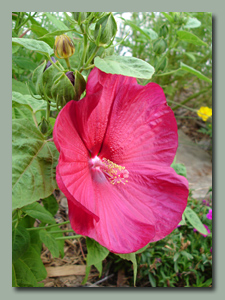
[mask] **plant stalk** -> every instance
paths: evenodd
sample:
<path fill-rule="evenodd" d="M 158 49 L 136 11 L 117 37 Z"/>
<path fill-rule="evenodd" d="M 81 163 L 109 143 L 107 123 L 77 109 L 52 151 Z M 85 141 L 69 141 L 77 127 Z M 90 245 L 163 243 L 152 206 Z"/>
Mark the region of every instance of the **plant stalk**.
<path fill-rule="evenodd" d="M 64 222 L 51 225 L 42 227 L 37 227 L 27 228 L 28 231 L 37 230 L 47 229 L 50 228 L 63 225 L 70 223 L 69 219 L 68 221 L 66 221 Z"/>

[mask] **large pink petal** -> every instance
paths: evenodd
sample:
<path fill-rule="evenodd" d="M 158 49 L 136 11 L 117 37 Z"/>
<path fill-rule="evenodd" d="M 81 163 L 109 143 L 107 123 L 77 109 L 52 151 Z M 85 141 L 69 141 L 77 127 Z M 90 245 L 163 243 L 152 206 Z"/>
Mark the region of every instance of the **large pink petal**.
<path fill-rule="evenodd" d="M 132 165 L 147 164 L 159 164 L 170 165 L 173 161 L 177 149 L 178 143 L 177 127 L 175 118 L 173 112 L 166 102 L 165 96 L 160 86 L 153 83 L 144 86 L 137 85 L 124 85 L 117 95 L 114 101 L 106 134 L 103 142 L 103 146 L 100 155 L 101 157 L 105 157 L 118 164 Z"/>
<path fill-rule="evenodd" d="M 182 214 L 187 204 L 188 190 L 187 181 L 184 177 L 177 175 L 173 169 L 169 167 L 157 167 L 153 165 L 150 167 L 146 167 L 137 172 L 131 169 L 128 181 L 125 186 L 122 183 L 113 185 L 105 178 L 103 173 L 104 180 L 100 181 L 92 174 L 92 183 L 88 178 L 87 183 L 82 183 L 81 181 L 73 180 L 75 174 L 63 174 L 61 179 L 75 199 L 69 202 L 71 224 L 75 232 L 93 238 L 112 252 L 119 253 L 127 253 L 134 252 L 143 247 L 150 242 L 156 241 L 163 238 L 174 230 L 182 218 Z M 77 201 L 78 201 L 96 216 L 100 219 L 93 219 L 94 225 L 83 228 L 77 220 L 77 215 L 73 212 L 78 210 Z M 60 170 L 63 166 L 59 166 Z M 90 169 L 90 173 L 94 172 Z"/>
<path fill-rule="evenodd" d="M 76 228 L 77 232 L 84 235 L 88 232 L 94 234 L 95 234 L 95 222 L 99 220 L 99 218 L 98 218 L 79 203 L 74 198 L 68 191 L 63 182 L 59 173 L 58 171 L 57 174 L 57 182 L 60 189 L 65 195 L 67 197 L 69 210 L 69 220 L 70 218 L 72 228 Z"/>
<path fill-rule="evenodd" d="M 127 198 L 126 192 L 122 191 L 116 187 L 112 185 L 107 181 L 102 184 L 95 182 L 93 191 L 94 199 L 96 205 L 95 210 L 96 208 L 95 214 L 99 216 L 99 222 L 94 221 L 94 231 L 92 227 L 88 228 L 82 228 L 76 219 L 76 215 L 73 215 L 75 207 L 69 200 L 69 208 L 71 211 L 69 215 L 72 227 L 76 233 L 91 237 L 107 248 L 112 252 L 117 253 L 127 253 L 134 252 L 143 247 L 154 237 L 155 233 L 154 227 L 148 219 L 147 213 L 140 210 L 130 204 Z M 83 197 L 85 197 L 85 193 L 84 191 Z"/>
<path fill-rule="evenodd" d="M 111 109 L 112 104 L 120 88 L 122 88 L 124 84 L 132 84 L 136 82 L 136 79 L 119 75 L 105 74 L 96 68 L 91 71 L 88 80 L 86 90 L 86 97 L 80 100 L 74 107 L 74 117 L 76 124 L 77 131 L 78 131 L 87 148 L 91 153 L 92 157 L 98 154 L 100 150 L 107 126 Z"/>
<path fill-rule="evenodd" d="M 73 110 L 74 106 L 76 105 L 76 101 L 70 101 L 60 112 L 57 118 L 54 128 L 53 135 L 54 141 L 58 150 L 60 151 L 59 161 L 56 172 L 57 176 L 56 175 L 57 182 L 59 187 L 66 196 L 71 196 L 69 197 L 76 200 L 76 190 L 80 188 L 84 190 L 86 187 L 89 192 L 88 186 L 91 187 L 92 183 L 89 170 L 89 161 L 90 155 L 78 133 L 74 125 Z M 75 204 L 81 207 L 81 206 L 93 215 L 94 209 L 91 205 L 96 205 L 93 201 L 86 203 L 85 200 L 89 198 L 85 197 L 80 201 Z M 92 200 L 92 196 L 90 192 L 90 200 Z M 61 174 L 64 174 L 63 180 Z M 97 220 L 98 218 L 96 215 L 95 217 Z M 87 192 L 85 196 L 88 196 Z"/>
<path fill-rule="evenodd" d="M 155 235 L 151 242 L 159 240 L 163 238 L 173 231 L 181 220 L 182 216 L 187 204 L 187 200 L 189 192 L 187 179 L 183 176 L 177 175 L 175 171 L 170 167 L 150 165 L 149 166 L 143 167 L 137 172 L 136 168 L 129 170 L 129 175 L 128 182 L 126 185 L 127 191 L 130 195 L 130 199 L 133 199 L 132 204 L 134 206 L 141 207 L 143 202 L 151 209 L 154 216 L 150 221 L 154 223 L 155 229 Z"/>

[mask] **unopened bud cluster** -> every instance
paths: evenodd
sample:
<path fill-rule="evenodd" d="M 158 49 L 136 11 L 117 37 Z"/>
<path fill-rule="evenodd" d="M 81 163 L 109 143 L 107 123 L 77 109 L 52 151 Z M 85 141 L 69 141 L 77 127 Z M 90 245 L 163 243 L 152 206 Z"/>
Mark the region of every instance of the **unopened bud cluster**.
<path fill-rule="evenodd" d="M 42 96 L 46 100 L 56 103 L 57 107 L 62 107 L 71 100 L 79 100 L 81 95 L 85 90 L 86 86 L 86 82 L 82 75 L 76 70 L 74 71 L 65 71 L 61 64 L 52 57 L 51 59 L 52 61 L 47 62 L 45 61 L 38 67 L 34 71 L 32 80 L 36 88 L 36 92 Z M 52 65 L 55 64 L 56 66 Z"/>

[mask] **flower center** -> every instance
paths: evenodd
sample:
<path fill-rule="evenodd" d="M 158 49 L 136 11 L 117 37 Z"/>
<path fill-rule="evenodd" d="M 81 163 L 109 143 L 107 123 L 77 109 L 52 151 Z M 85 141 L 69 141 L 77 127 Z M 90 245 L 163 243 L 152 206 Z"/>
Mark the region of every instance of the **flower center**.
<path fill-rule="evenodd" d="M 96 157 L 92 159 L 92 167 L 99 169 L 106 175 L 110 183 L 114 185 L 116 183 L 122 183 L 124 184 L 128 182 L 127 178 L 129 177 L 129 173 L 126 169 L 125 167 L 118 165 L 114 163 L 108 159 L 104 158 L 102 159 L 98 159 L 100 158 Z"/>

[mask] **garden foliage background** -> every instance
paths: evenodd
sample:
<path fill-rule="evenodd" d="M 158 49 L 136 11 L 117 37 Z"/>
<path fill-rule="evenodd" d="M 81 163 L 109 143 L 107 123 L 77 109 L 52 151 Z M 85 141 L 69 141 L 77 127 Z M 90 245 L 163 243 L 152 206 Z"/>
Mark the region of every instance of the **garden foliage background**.
<path fill-rule="evenodd" d="M 72 38 L 75 46 L 75 53 L 70 59 L 71 69 L 79 69 L 83 51 L 83 36 L 77 33 L 79 26 L 71 13 L 38 13 L 12 12 L 12 35 L 13 39 L 12 54 L 12 117 L 14 121 L 13 140 L 13 181 L 22 178 L 19 185 L 13 186 L 13 272 L 13 286 L 45 286 L 47 274 L 43 259 L 43 249 L 47 250 L 50 258 L 64 257 L 66 241 L 73 239 L 65 217 L 65 223 L 62 227 L 56 226 L 56 215 L 62 212 L 56 192 L 52 193 L 57 187 L 54 177 L 54 172 L 58 157 L 58 153 L 51 139 L 52 131 L 57 113 L 54 107 L 51 111 L 47 131 L 43 132 L 43 119 L 46 115 L 46 101 L 37 99 L 37 86 L 32 76 L 35 69 L 44 61 L 46 53 L 54 46 L 55 36 L 65 33 Z M 164 90 L 169 104 L 176 114 L 181 107 L 189 112 L 190 120 L 196 119 L 203 126 L 200 130 L 211 142 L 212 134 L 212 124 L 210 115 L 205 122 L 197 113 L 201 106 L 212 107 L 212 13 L 149 13 L 113 13 L 118 29 L 112 46 L 105 49 L 101 47 L 95 52 L 95 40 L 88 42 L 88 55 L 94 59 L 90 63 L 102 68 L 102 61 L 94 58 L 100 56 L 107 64 L 107 59 L 113 57 L 115 64 L 120 62 L 114 55 L 139 58 L 155 68 L 155 72 L 150 80 L 145 78 L 138 78 L 138 82 L 143 85 L 150 81 L 158 83 Z M 212 285 L 212 219 L 208 213 L 212 206 L 212 190 L 210 186 L 205 199 L 194 199 L 190 190 L 187 209 L 179 227 L 163 240 L 153 243 L 138 253 L 125 257 L 109 253 L 90 240 L 86 243 L 84 238 L 77 236 L 76 249 L 80 249 L 80 261 L 88 264 L 86 275 L 83 284 L 93 283 L 100 280 L 99 285 L 126 286 L 179 287 L 207 287 Z M 173 166 L 178 174 L 186 176 L 186 167 L 175 162 Z M 28 43 L 27 39 L 46 42 L 46 49 Z M 30 160 L 38 154 L 40 158 L 32 160 L 31 173 L 27 172 Z M 83 70 L 82 75 L 87 79 L 90 69 Z M 94 23 L 90 27 L 90 35 L 94 34 Z M 65 69 L 67 66 L 65 60 L 59 60 Z M 130 75 L 134 74 L 134 69 L 131 64 Z M 204 224 L 209 229 L 207 236 L 205 230 Z M 117 274 L 117 276 L 106 278 L 111 274 Z M 88 278 L 88 273 L 97 275 Z M 24 129 L 27 122 L 32 125 Z M 35 230 L 46 226 L 46 228 Z"/>

